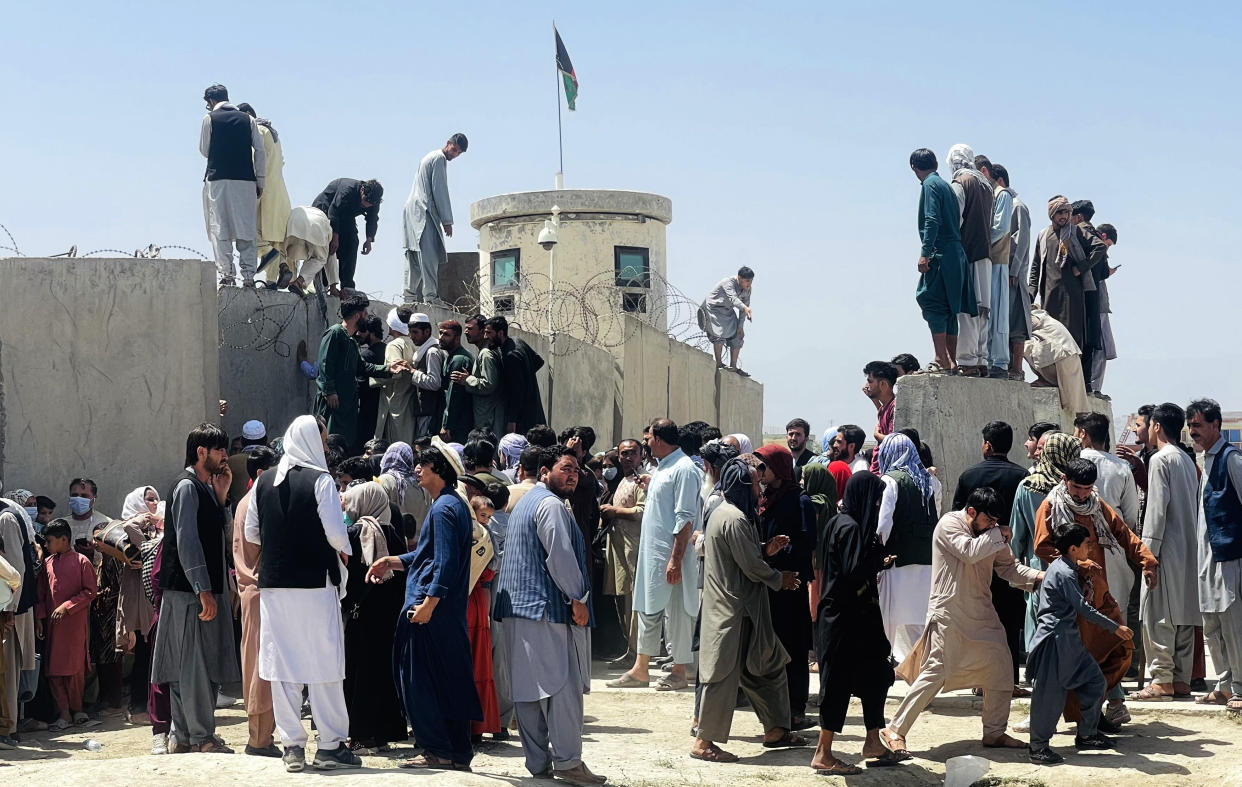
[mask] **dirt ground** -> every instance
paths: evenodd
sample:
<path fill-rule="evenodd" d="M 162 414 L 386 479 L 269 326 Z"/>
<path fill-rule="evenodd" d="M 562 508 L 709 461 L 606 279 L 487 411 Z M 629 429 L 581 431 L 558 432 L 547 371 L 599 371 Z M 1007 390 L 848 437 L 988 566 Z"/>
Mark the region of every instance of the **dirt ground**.
<path fill-rule="evenodd" d="M 961 694 L 941 696 L 916 724 L 907 740 L 916 758 L 896 767 L 866 771 L 848 780 L 853 784 L 906 785 L 942 783 L 948 758 L 972 753 L 993 763 L 981 785 L 1085 785 L 1121 782 L 1127 785 L 1242 785 L 1242 720 L 1219 712 L 1206 713 L 1185 703 L 1130 704 L 1134 720 L 1118 738 L 1117 751 L 1074 754 L 1071 728 L 1066 724 L 1052 745 L 1068 757 L 1065 764 L 1051 768 L 1029 765 L 1023 753 L 981 749 L 977 742 L 981 732 L 976 700 Z M 760 726 L 748 709 L 736 711 L 732 739 L 725 747 L 742 758 L 737 764 L 717 765 L 690 759 L 689 725 L 693 707 L 693 692 L 659 693 L 649 690 L 607 690 L 602 684 L 611 674 L 597 669 L 594 691 L 586 699 L 584 760 L 595 772 L 608 775 L 611 784 L 644 787 L 676 785 L 816 785 L 845 783 L 840 777 L 817 777 L 809 767 L 812 748 L 771 751 L 762 748 Z M 20 750 L 0 752 L 0 784 L 161 784 L 188 785 L 228 783 L 277 784 L 316 778 L 321 773 L 286 774 L 279 760 L 241 755 L 149 755 L 150 728 L 113 721 L 95 729 L 25 735 Z M 473 762 L 474 773 L 410 773 L 427 784 L 481 785 L 502 783 L 546 786 L 525 772 L 521 748 L 516 736 L 506 743 L 485 743 Z M 363 770 L 331 774 L 333 782 L 367 783 L 392 778 L 392 768 L 415 752 L 408 746 L 383 756 L 364 757 Z M 246 740 L 245 716 L 240 704 L 218 712 L 221 736 L 240 752 Z M 836 749 L 846 760 L 857 761 L 862 744 L 861 712 L 856 702 Z M 1025 715 L 1025 701 L 1014 701 L 1011 723 Z M 99 752 L 86 751 L 82 745 L 90 737 L 103 744 Z M 899 698 L 895 692 L 887 708 L 890 717 Z"/>

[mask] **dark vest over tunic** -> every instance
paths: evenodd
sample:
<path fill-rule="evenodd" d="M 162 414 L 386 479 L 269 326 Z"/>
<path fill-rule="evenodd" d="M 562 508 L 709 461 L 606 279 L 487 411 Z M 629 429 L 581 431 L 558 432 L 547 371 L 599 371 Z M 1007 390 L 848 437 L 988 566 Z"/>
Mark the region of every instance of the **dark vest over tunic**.
<path fill-rule="evenodd" d="M 925 499 L 910 475 L 903 470 L 896 470 L 886 474 L 897 482 L 898 490 L 897 502 L 893 516 L 894 522 L 887 544 L 889 554 L 896 555 L 895 566 L 913 565 L 932 565 L 932 542 L 935 524 L 934 495 Z"/>
<path fill-rule="evenodd" d="M 262 547 L 259 568 L 259 588 L 323 588 L 327 584 L 338 585 L 340 581 L 339 563 L 335 551 L 328 542 L 318 512 L 315 484 L 322 471 L 296 466 L 290 469 L 283 483 L 275 485 L 275 473 L 263 473 L 257 482 L 253 504 L 257 504 Z"/>
<path fill-rule="evenodd" d="M 185 575 L 178 557 L 176 535 L 181 528 L 192 527 L 196 528 L 205 560 L 213 594 L 219 595 L 225 592 L 224 510 L 216 501 L 212 490 L 197 478 L 192 471 L 186 470 L 175 479 L 166 499 L 171 502 L 176 488 L 183 480 L 191 480 L 198 498 L 196 522 L 176 522 L 175 508 L 169 505 L 169 517 L 165 528 L 167 536 L 163 540 L 159 585 L 164 590 L 174 590 L 194 593 L 194 589 Z"/>
<path fill-rule="evenodd" d="M 1242 505 L 1228 472 L 1228 459 L 1232 453 L 1237 453 L 1239 449 L 1227 443 L 1215 458 L 1212 470 L 1204 485 L 1203 498 L 1209 545 L 1210 544 L 1215 562 L 1224 562 L 1242 558 Z"/>
<path fill-rule="evenodd" d="M 227 180 L 257 181 L 254 169 L 251 128 L 251 119 L 249 115 L 235 108 L 229 109 L 220 108 L 210 112 L 211 132 L 205 177 L 206 181 Z"/>
<path fill-rule="evenodd" d="M 990 251 L 990 232 L 992 220 L 993 194 L 990 188 L 982 183 L 979 178 L 966 172 L 959 172 L 953 179 L 963 188 L 965 195 L 965 204 L 962 221 L 962 243 L 968 263 L 988 259 Z"/>

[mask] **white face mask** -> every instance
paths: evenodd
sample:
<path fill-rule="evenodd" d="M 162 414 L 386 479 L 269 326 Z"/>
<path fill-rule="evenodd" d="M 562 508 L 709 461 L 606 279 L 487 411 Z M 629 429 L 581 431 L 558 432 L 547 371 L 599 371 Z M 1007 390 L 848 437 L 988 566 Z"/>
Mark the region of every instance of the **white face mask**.
<path fill-rule="evenodd" d="M 616 479 L 619 472 L 619 469 L 615 467 L 608 467 L 603 469 L 603 476 L 605 480 L 610 482 Z"/>

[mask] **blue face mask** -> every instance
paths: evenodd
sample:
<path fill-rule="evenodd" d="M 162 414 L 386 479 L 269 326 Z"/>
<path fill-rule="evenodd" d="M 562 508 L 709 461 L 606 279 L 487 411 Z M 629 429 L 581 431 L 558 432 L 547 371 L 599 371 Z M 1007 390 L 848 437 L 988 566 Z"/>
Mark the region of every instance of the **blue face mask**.
<path fill-rule="evenodd" d="M 29 517 L 32 523 L 36 520 L 38 513 L 37 507 L 25 506 L 25 510 Z"/>
<path fill-rule="evenodd" d="M 81 516 L 90 511 L 93 502 L 88 498 L 77 496 L 71 496 L 69 499 L 69 506 L 71 511 L 74 515 Z"/>

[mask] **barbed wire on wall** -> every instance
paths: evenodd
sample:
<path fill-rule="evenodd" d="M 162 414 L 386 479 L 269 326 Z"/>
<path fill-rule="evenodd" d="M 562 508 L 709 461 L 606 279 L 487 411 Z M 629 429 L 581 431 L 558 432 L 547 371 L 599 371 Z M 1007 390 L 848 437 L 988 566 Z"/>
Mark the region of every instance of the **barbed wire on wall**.
<path fill-rule="evenodd" d="M 581 284 L 557 280 L 554 285 L 546 274 L 522 275 L 516 286 L 493 292 L 484 287 L 481 272 L 476 268 L 473 274 L 450 288 L 461 295 L 443 304 L 462 315 L 497 313 L 496 300 L 509 299 L 511 308 L 500 311 L 517 328 L 542 335 L 569 336 L 610 351 L 622 347 L 636 331 L 638 322 L 658 328 L 675 340 L 703 350 L 710 350 L 710 344 L 698 321 L 699 304 L 657 272 L 650 272 L 647 288 L 618 288 L 613 271 L 602 271 Z M 289 357 L 291 347 L 280 338 L 301 310 L 308 308 L 310 299 L 302 299 L 291 305 L 284 300 L 265 303 L 261 295 L 267 291 L 222 288 L 219 303 L 221 347 L 259 351 L 273 348 L 280 356 Z M 131 252 L 117 249 L 98 249 L 78 255 L 76 245 L 67 252 L 52 256 L 85 258 L 103 254 L 161 260 L 165 251 L 187 252 L 207 261 L 211 257 L 185 244 L 151 244 Z M 254 293 L 255 306 L 245 320 L 224 323 L 224 315 L 236 298 Z M 576 352 L 583 344 L 565 341 L 556 343 L 552 351 L 559 357 Z M 374 291 L 370 297 L 394 303 L 405 303 L 403 294 Z M 0 224 L 11 245 L 0 248 L 25 257 L 9 229 Z M 320 301 L 320 311 L 325 313 L 325 305 Z"/>

